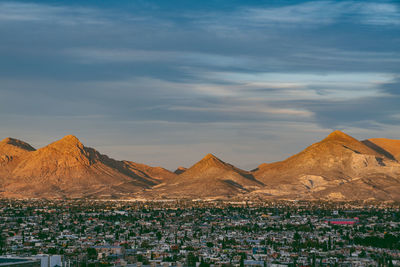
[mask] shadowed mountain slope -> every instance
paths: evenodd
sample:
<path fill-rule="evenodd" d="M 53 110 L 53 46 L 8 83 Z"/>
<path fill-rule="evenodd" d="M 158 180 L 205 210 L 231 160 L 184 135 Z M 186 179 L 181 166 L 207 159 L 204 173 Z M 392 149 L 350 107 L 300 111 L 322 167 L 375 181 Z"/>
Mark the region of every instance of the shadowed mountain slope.
<path fill-rule="evenodd" d="M 141 164 L 130 162 L 117 161 L 99 153 L 94 149 L 86 147 L 74 136 L 69 135 L 49 145 L 37 150 L 31 150 L 27 153 L 22 153 L 17 162 L 9 171 L 9 175 L 3 179 L 3 195 L 9 196 L 52 197 L 97 197 L 101 196 L 112 197 L 118 197 L 125 196 L 157 184 L 166 176 L 170 177 L 175 175 L 165 169 L 151 167 Z"/>
<path fill-rule="evenodd" d="M 383 154 L 387 155 L 387 157 L 400 161 L 400 140 L 389 139 L 383 138 L 372 138 L 374 139 L 370 139 L 363 141 L 363 143 L 369 146 L 377 151 L 382 153 Z"/>
<path fill-rule="evenodd" d="M 301 152 L 283 161 L 259 166 L 253 173 L 255 177 L 267 186 L 255 193 L 284 198 L 329 199 L 342 199 L 346 200 L 359 199 L 378 199 L 383 200 L 400 199 L 400 175 L 400 166 L 397 162 L 348 135 L 339 131 L 335 131 L 321 141 L 312 145 Z"/>
<path fill-rule="evenodd" d="M 151 197 L 163 198 L 161 197 L 172 198 L 179 197 L 186 198 L 223 197 L 232 196 L 249 192 L 255 189 L 262 187 L 262 183 L 254 179 L 251 173 L 237 168 L 230 164 L 224 162 L 211 154 L 207 154 L 204 158 L 188 169 L 179 175 L 154 188 L 152 192 L 148 192 Z"/>
<path fill-rule="evenodd" d="M 179 175 L 183 173 L 188 169 L 186 168 L 181 166 L 177 168 L 174 172 L 175 174 Z"/>
<path fill-rule="evenodd" d="M 147 198 L 151 199 L 170 198 L 232 198 L 230 197 L 297 199 L 350 200 L 393 200 L 400 201 L 400 141 L 387 139 L 371 139 L 361 142 L 341 131 L 334 131 L 323 140 L 314 144 L 297 154 L 281 162 L 264 163 L 251 172 L 245 171 L 223 161 L 211 154 L 207 155 L 201 160 L 188 169 L 180 167 L 174 173 L 160 167 L 153 167 L 129 161 L 118 161 L 101 154 L 93 148 L 86 147 L 74 136 L 70 135 L 37 150 L 25 142 L 10 137 L 0 141 L 0 195 L 4 197 L 44 197 L 49 198 L 60 197 L 79 198 L 83 197 L 102 198 Z"/>
<path fill-rule="evenodd" d="M 12 171 L 19 162 L 21 157 L 26 154 L 32 151 L 35 151 L 35 149 L 27 143 L 17 139 L 11 138 L 6 138 L 0 142 L 0 184 L 4 183 L 5 180 L 10 177 Z"/>

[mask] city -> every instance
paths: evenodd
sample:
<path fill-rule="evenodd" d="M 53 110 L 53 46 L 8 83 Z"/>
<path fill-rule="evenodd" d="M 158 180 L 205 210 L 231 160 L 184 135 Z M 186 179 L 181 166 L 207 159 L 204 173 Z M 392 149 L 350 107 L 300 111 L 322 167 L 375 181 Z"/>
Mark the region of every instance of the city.
<path fill-rule="evenodd" d="M 0 267 L 349 267 L 400 267 L 400 0 L 120 0 L 116 1 L 80 0 L 0 0 Z"/>
<path fill-rule="evenodd" d="M 247 202 L 175 200 L 161 201 L 111 201 L 89 200 L 10 200 L 2 199 L 0 208 L 1 252 L 9 257 L 38 257 L 45 255 L 57 255 L 61 266 L 400 266 L 400 212 L 399 205 L 391 203 L 374 203 L 352 202 L 343 203 L 292 201 Z"/>

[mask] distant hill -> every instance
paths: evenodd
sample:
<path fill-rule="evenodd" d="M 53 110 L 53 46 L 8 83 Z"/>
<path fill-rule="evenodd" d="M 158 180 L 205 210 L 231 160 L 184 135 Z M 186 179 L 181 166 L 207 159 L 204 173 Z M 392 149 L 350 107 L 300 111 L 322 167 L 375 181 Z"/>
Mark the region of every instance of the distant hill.
<path fill-rule="evenodd" d="M 179 175 L 180 174 L 184 173 L 187 169 L 188 168 L 182 167 L 181 166 L 177 168 L 174 172 L 174 173 Z"/>
<path fill-rule="evenodd" d="M 176 175 L 162 168 L 156 168 L 132 162 L 117 161 L 99 153 L 94 149 L 86 147 L 74 136 L 70 135 L 45 147 L 35 150 L 25 142 L 13 139 L 7 139 L 0 142 L 8 144 L 0 147 L 0 153 L 4 159 L 11 158 L 8 162 L 3 161 L 3 167 L 7 171 L 2 171 L 2 187 L 4 196 L 45 197 L 120 197 L 129 195 L 145 188 L 149 188 L 159 183 L 165 178 L 169 178 Z"/>
<path fill-rule="evenodd" d="M 17 165 L 22 157 L 26 154 L 35 150 L 34 148 L 25 142 L 12 138 L 6 138 L 0 142 L 0 184 L 4 183 L 8 179 L 12 178 L 12 171 Z"/>
<path fill-rule="evenodd" d="M 212 154 L 208 154 L 204 158 L 188 169 L 179 175 L 172 179 L 168 180 L 164 183 L 157 186 L 148 193 L 148 196 L 160 198 L 198 198 L 221 197 L 227 197 L 239 194 L 244 194 L 263 186 L 262 183 L 253 178 L 252 173 L 237 168 L 230 164 L 224 162 Z"/>
<path fill-rule="evenodd" d="M 253 173 L 256 178 L 265 184 L 265 188 L 252 193 L 273 197 L 293 199 L 312 199 L 353 200 L 357 199 L 400 200 L 400 164 L 389 157 L 342 132 L 336 131 L 321 141 L 312 145 L 301 152 L 283 161 L 259 166 Z"/>
<path fill-rule="evenodd" d="M 210 154 L 189 168 L 180 167 L 174 172 L 164 169 L 130 161 L 118 161 L 100 153 L 94 149 L 84 146 L 75 136 L 69 135 L 57 141 L 37 150 L 27 143 L 13 138 L 6 138 L 0 142 L 0 196 L 7 197 L 66 198 L 105 198 L 178 199 L 182 198 L 197 199 L 232 198 L 330 200 L 346 201 L 357 200 L 400 201 L 400 140 L 383 139 L 383 138 L 360 141 L 340 131 L 334 131 L 323 140 L 312 145 L 283 161 L 272 163 L 263 163 L 252 171 L 242 170 Z"/>
<path fill-rule="evenodd" d="M 370 139 L 363 141 L 363 143 L 381 153 L 386 155 L 388 157 L 396 160 L 400 162 L 400 140 L 396 140 L 383 138 L 372 138 L 374 139 Z"/>

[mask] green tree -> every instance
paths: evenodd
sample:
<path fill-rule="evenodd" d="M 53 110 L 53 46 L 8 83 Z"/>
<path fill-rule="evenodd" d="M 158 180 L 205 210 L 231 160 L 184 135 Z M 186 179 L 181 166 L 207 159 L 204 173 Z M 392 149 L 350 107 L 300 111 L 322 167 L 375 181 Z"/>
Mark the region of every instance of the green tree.
<path fill-rule="evenodd" d="M 88 247 L 86 251 L 89 259 L 96 259 L 97 257 L 97 253 L 96 249 L 92 247 Z"/>
<path fill-rule="evenodd" d="M 187 265 L 191 267 L 194 266 L 196 266 L 196 263 L 198 259 L 199 258 L 195 256 L 193 252 L 189 252 L 187 258 Z"/>

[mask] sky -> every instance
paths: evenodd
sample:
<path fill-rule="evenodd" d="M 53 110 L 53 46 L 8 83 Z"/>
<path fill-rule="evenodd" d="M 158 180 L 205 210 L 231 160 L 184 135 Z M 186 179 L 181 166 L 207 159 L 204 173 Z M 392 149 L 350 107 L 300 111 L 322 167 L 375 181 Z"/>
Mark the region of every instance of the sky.
<path fill-rule="evenodd" d="M 84 144 L 112 157 L 174 169 L 179 166 L 189 167 L 208 153 L 212 153 L 223 160 L 245 169 L 252 169 L 262 163 L 281 160 L 320 140 L 334 130 L 341 130 L 359 139 L 378 137 L 400 139 L 400 3 L 396 1 L 299 1 L 213 0 L 191 1 L 187 0 L 65 1 L 0 1 L 0 140 L 9 136 L 21 139 L 38 148 L 69 134 L 76 135 Z"/>

